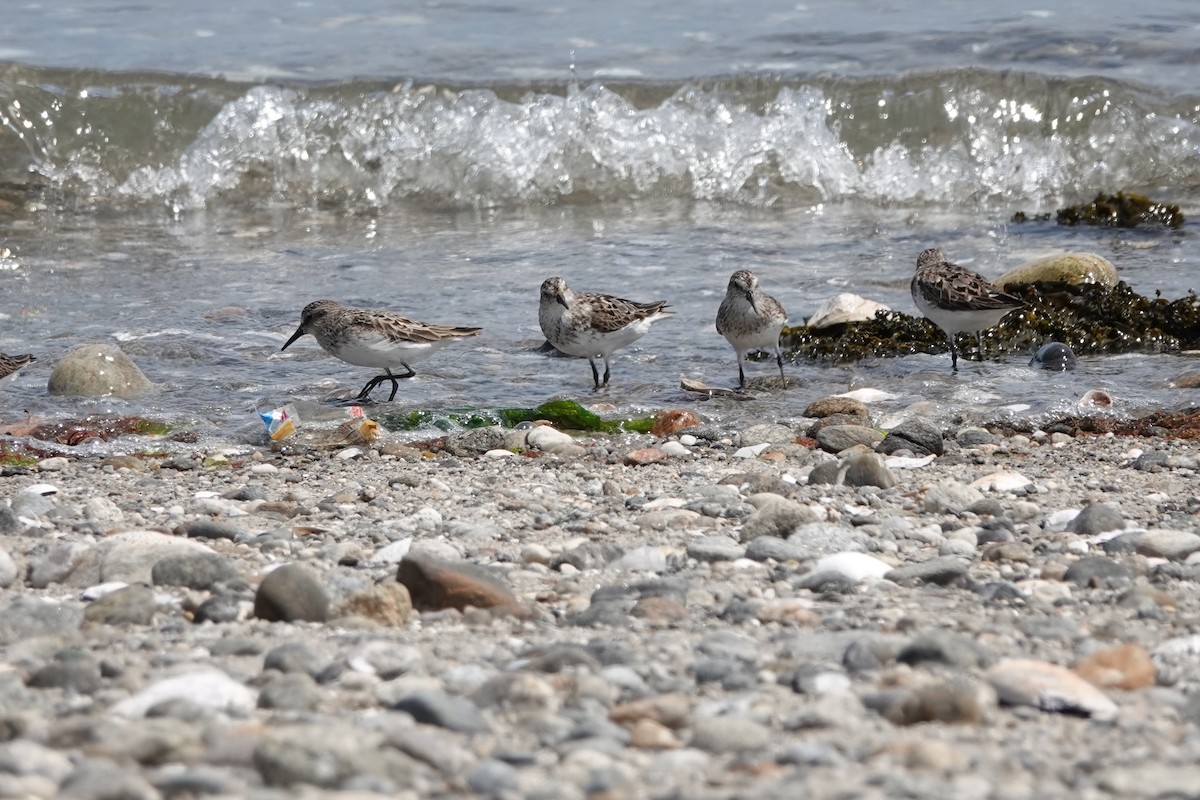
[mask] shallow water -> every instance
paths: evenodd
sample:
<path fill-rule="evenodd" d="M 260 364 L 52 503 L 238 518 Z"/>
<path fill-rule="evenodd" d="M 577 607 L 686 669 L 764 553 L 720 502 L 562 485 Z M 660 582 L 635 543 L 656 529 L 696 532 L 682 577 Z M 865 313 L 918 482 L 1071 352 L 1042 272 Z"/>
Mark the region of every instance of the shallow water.
<path fill-rule="evenodd" d="M 1193 289 L 1200 249 L 1191 230 L 1104 230 L 1009 222 L 1014 211 L 1043 212 L 1115 189 L 1141 190 L 1192 211 L 1200 194 L 1200 100 L 1188 31 L 1200 30 L 1200 13 L 1187 3 L 1155 3 L 1128 20 L 1123 5 L 1080 19 L 1078 3 L 1000 12 L 939 5 L 938 31 L 927 30 L 926 4 L 859 4 L 879 16 L 758 3 L 730 20 L 726 5 L 699 5 L 690 19 L 650 25 L 657 12 L 627 1 L 599 20 L 517 5 L 426 4 L 407 22 L 378 5 L 345 14 L 300 4 L 258 36 L 242 15 L 267 14 L 260 5 L 215 4 L 170 23 L 182 32 L 172 47 L 146 38 L 161 15 L 131 16 L 124 6 L 94 1 L 16 23 L 26 47 L 0 73 L 0 226 L 7 255 L 0 259 L 0 352 L 34 352 L 41 360 L 0 396 L 6 421 L 23 409 L 53 418 L 109 410 L 193 421 L 208 436 L 254 431 L 256 409 L 355 393 L 372 374 L 325 356 L 310 337 L 279 354 L 305 303 L 322 297 L 393 310 L 432 323 L 483 325 L 485 335 L 424 360 L 396 399 L 403 408 L 522 407 L 566 394 L 625 413 L 683 403 L 730 422 L 795 418 L 814 397 L 871 386 L 896 396 L 877 405 L 885 415 L 915 406 L 940 417 L 1065 411 L 1088 389 L 1106 389 L 1123 415 L 1190 401 L 1168 382 L 1195 365 L 1185 354 L 1084 358 L 1075 372 L 1055 375 L 1028 367 L 1028 355 L 950 369 L 948 354 L 869 360 L 852 365 L 787 364 L 791 389 L 756 391 L 754 401 L 696 400 L 678 390 L 683 375 L 726 386 L 737 380 L 732 351 L 712 326 L 729 273 L 750 267 L 799 324 L 828 296 L 850 290 L 914 314 L 907 286 L 918 251 L 940 245 L 952 260 L 992 277 L 1032 257 L 1081 249 L 1107 256 L 1137 292 L 1176 298 Z M 614 358 L 612 389 L 594 396 L 586 361 L 541 356 L 536 311 L 538 285 L 554 273 L 580 289 L 670 301 L 678 313 Z M 59 355 L 87 340 L 117 340 L 160 388 L 134 401 L 50 398 L 44 384 Z M 548 44 L 582 36 L 573 73 Z M 408 30 L 415 46 L 374 48 L 372 36 Z M 752 380 L 775 375 L 773 362 L 747 365 Z M 60 49 L 38 44 L 55 32 L 66 37 Z"/>

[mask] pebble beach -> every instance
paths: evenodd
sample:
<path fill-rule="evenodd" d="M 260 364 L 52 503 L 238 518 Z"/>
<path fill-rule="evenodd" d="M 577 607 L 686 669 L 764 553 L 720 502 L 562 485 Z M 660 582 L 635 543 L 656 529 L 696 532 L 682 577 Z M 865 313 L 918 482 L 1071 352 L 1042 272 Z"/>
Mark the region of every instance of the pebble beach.
<path fill-rule="evenodd" d="M 659 434 L 573 435 L 545 426 L 464 430 L 427 442 L 390 432 L 371 442 L 316 449 L 234 441 L 166 456 L 54 456 L 0 479 L 0 797 L 151 798 L 753 798 L 808 797 L 1038 798 L 1191 797 L 1200 785 L 1200 631 L 1200 542 L 1195 447 L 1173 438 L 1000 433 L 912 416 L 883 436 L 863 404 L 831 397 L 796 418 L 733 430 L 680 413 L 667 415 Z"/>

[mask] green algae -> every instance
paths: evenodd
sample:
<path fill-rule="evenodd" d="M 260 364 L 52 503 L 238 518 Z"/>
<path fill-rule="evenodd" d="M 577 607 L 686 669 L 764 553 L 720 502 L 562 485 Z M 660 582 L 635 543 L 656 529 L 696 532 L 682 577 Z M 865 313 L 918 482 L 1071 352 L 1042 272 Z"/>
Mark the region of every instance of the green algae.
<path fill-rule="evenodd" d="M 544 420 L 563 430 L 614 433 L 623 431 L 648 432 L 654 423 L 654 417 L 613 420 L 603 418 L 572 400 L 553 400 L 531 408 L 509 408 L 493 410 L 459 409 L 444 411 L 417 410 L 403 413 L 385 413 L 373 417 L 388 430 L 413 430 L 432 427 L 447 431 L 457 428 L 475 428 L 496 425 L 513 427 L 520 423 Z"/>

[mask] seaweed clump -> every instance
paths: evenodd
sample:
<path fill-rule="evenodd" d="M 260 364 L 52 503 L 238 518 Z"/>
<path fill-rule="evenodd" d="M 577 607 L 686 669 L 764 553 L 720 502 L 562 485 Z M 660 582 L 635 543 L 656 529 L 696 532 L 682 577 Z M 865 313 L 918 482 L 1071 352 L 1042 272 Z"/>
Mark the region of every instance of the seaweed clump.
<path fill-rule="evenodd" d="M 1070 346 L 1076 355 L 1137 352 L 1169 352 L 1200 347 L 1200 300 L 1194 292 L 1174 301 L 1139 295 L 1122 282 L 1113 287 L 1091 284 L 1041 283 L 1012 285 L 1008 290 L 1025 301 L 1025 307 L 1012 313 L 984 335 L 986 357 L 997 358 L 1016 353 L 1031 354 L 1046 341 L 1056 341 Z M 803 326 L 785 329 L 780 342 L 791 359 L 845 363 L 869 357 L 897 357 L 920 353 L 940 353 L 948 350 L 944 334 L 928 320 L 892 310 L 877 312 L 874 319 L 814 330 Z M 975 360 L 980 356 L 974 335 L 960 334 L 956 340 L 961 353 Z"/>
<path fill-rule="evenodd" d="M 1173 411 L 1158 411 L 1133 419 L 1121 419 L 1105 415 L 1091 415 L 1069 414 L 1039 422 L 1036 426 L 1048 432 L 1061 432 L 1072 436 L 1089 435 L 1106 435 L 1171 438 L 1186 440 L 1200 440 L 1200 408 L 1195 406 Z M 1030 420 L 989 423 L 986 427 L 993 432 L 1001 435 L 1026 434 L 1031 433 L 1035 426 Z"/>
<path fill-rule="evenodd" d="M 1057 211 L 1056 217 L 1058 224 L 1071 226 L 1084 224 L 1097 226 L 1131 228 L 1141 225 L 1155 225 L 1168 228 L 1180 228 L 1184 223 L 1184 216 L 1178 205 L 1160 203 L 1140 194 L 1119 192 L 1114 195 L 1100 193 L 1089 203 L 1062 208 Z"/>

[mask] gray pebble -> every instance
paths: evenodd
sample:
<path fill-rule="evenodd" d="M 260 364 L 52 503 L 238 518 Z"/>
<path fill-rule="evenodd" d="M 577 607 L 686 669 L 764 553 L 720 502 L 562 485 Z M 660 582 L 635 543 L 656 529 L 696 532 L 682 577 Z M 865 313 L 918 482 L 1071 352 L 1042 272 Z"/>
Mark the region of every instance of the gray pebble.
<path fill-rule="evenodd" d="M 792 560 L 802 560 L 810 551 L 796 544 L 774 536 L 760 536 L 751 540 L 745 549 L 744 557 L 757 561 L 775 560 L 781 562 Z"/>
<path fill-rule="evenodd" d="M 1078 515 L 1067 525 L 1067 530 L 1083 536 L 1094 536 L 1108 531 L 1124 529 L 1127 525 L 1126 521 L 1122 515 L 1109 505 L 1101 503 L 1092 503 L 1082 509 Z"/>
<path fill-rule="evenodd" d="M 175 528 L 176 535 L 199 539 L 215 539 L 236 540 L 245 534 L 241 528 L 231 523 L 205 518 L 186 521 Z"/>
<path fill-rule="evenodd" d="M 731 538 L 718 535 L 711 535 L 689 540 L 687 547 L 688 556 L 702 562 L 733 561 L 743 557 L 745 553 L 745 549 Z"/>
<path fill-rule="evenodd" d="M 934 631 L 919 635 L 897 653 L 896 660 L 901 663 L 914 664 L 930 661 L 963 668 L 985 668 L 995 662 L 996 657 L 990 650 L 973 639 L 963 635 L 947 631 Z"/>
<path fill-rule="evenodd" d="M 267 681 L 260 691 L 257 702 L 258 708 L 295 711 L 311 711 L 317 708 L 323 697 L 321 690 L 310 676 L 302 671 L 276 675 Z"/>
<path fill-rule="evenodd" d="M 859 445 L 873 447 L 884 439 L 884 435 L 875 429 L 860 425 L 828 425 L 820 428 L 817 432 L 815 438 L 822 449 L 835 454 Z"/>
<path fill-rule="evenodd" d="M 87 606 L 84 612 L 84 620 L 89 623 L 112 625 L 147 625 L 151 623 L 157 610 L 157 603 L 153 588 L 144 584 L 134 584 L 109 593 Z"/>
<path fill-rule="evenodd" d="M 270 572 L 263 579 L 254 598 L 254 616 L 270 621 L 292 621 L 303 620 L 324 622 L 328 615 L 330 599 L 317 575 L 311 568 L 299 563 L 288 563 Z"/>
<path fill-rule="evenodd" d="M 772 742 L 773 736 L 769 728 L 753 720 L 742 717 L 728 715 L 715 717 L 704 716 L 694 719 L 692 723 L 692 732 L 689 742 L 690 746 L 710 753 L 728 753 L 751 752 L 766 748 Z"/>
<path fill-rule="evenodd" d="M 964 559 L 956 556 L 943 556 L 919 563 L 906 565 L 892 570 L 885 574 L 884 579 L 899 583 L 909 581 L 939 585 L 950 585 L 963 578 L 968 574 L 970 563 Z"/>
<path fill-rule="evenodd" d="M 232 561 L 226 557 L 216 553 L 195 552 L 170 556 L 157 560 L 151 570 L 152 583 L 157 586 L 179 586 L 200 590 L 211 590 L 216 583 L 238 579 L 237 570 Z"/>
<path fill-rule="evenodd" d="M 1109 587 L 1128 582 L 1133 579 L 1133 573 L 1128 568 L 1109 558 L 1097 556 L 1081 558 L 1069 567 L 1064 574 L 1063 580 L 1087 587 Z"/>
<path fill-rule="evenodd" d="M 405 712 L 419 722 L 463 733 L 489 732 L 491 727 L 474 703 L 465 698 L 454 696 L 435 690 L 422 690 L 407 695 L 390 704 L 392 709 Z"/>
<path fill-rule="evenodd" d="M 944 444 L 941 429 L 933 422 L 924 416 L 913 416 L 906 419 L 890 431 L 877 448 L 880 453 L 889 454 L 908 449 L 918 456 L 933 455 L 944 455 Z"/>

